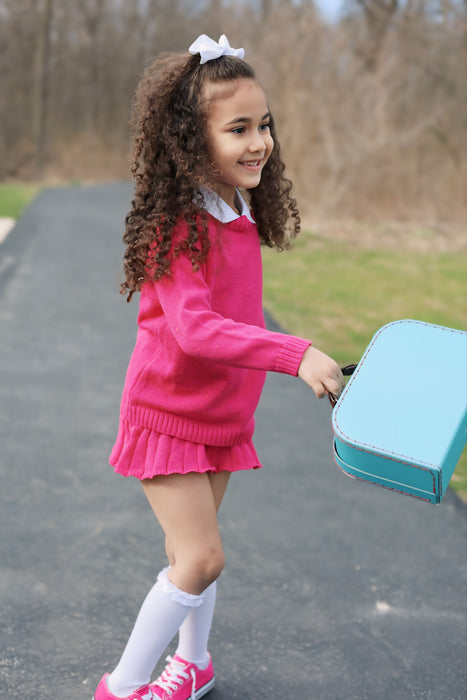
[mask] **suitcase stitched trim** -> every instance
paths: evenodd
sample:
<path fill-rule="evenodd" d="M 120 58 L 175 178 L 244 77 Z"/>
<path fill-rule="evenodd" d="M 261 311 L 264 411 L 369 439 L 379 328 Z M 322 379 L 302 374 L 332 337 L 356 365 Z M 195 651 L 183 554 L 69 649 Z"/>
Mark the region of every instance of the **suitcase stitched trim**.
<path fill-rule="evenodd" d="M 417 499 L 427 503 L 431 503 L 432 502 L 429 498 L 425 498 L 416 494 L 410 493 L 395 488 L 384 484 L 374 482 L 370 479 L 366 479 L 360 476 L 355 475 L 345 471 L 336 458 L 337 451 L 335 448 L 334 453 L 335 451 L 334 458 L 336 463 L 339 468 L 347 477 L 386 489 L 402 495 Z M 433 493 L 436 497 L 436 493 L 435 489 Z M 343 461 L 339 456 L 339 458 L 343 463 Z"/>
<path fill-rule="evenodd" d="M 377 454 L 378 458 L 386 459 L 386 460 L 398 463 L 411 468 L 416 468 L 429 473 L 432 478 L 432 491 L 435 496 L 436 494 L 436 480 L 435 475 L 429 467 L 418 465 L 411 462 L 405 461 L 402 459 L 395 459 L 387 454 Z M 373 457 L 376 457 L 375 453 L 369 450 L 350 444 L 349 445 L 352 449 L 368 454 Z M 377 484 L 377 485 L 402 493 L 406 493 L 383 484 Z M 339 454 L 336 445 L 334 449 L 340 460 L 345 463 L 343 459 Z M 371 481 L 355 475 L 349 475 L 355 478 L 365 481 Z M 423 500 L 428 500 L 413 494 L 407 494 L 420 498 Z M 436 465 L 432 465 L 436 469 L 440 469 Z M 441 485 L 441 473 L 440 476 L 440 487 Z M 348 475 L 346 471 L 342 470 Z M 338 465 L 341 469 L 340 465 Z"/>

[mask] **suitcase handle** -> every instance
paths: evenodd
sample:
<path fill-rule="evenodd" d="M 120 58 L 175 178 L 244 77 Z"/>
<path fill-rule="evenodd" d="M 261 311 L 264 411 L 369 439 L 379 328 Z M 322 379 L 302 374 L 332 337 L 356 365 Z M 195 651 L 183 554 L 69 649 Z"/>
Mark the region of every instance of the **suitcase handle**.
<path fill-rule="evenodd" d="M 357 367 L 357 364 L 350 364 L 341 368 L 342 374 L 345 376 L 351 376 L 354 372 Z M 330 393 L 328 393 L 329 400 L 333 409 L 336 404 L 338 399 L 337 398 L 334 394 Z"/>

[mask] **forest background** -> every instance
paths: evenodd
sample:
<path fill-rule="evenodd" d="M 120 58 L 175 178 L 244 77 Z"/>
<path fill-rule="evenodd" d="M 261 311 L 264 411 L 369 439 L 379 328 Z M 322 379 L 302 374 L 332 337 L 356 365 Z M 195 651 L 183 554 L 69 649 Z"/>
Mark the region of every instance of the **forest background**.
<path fill-rule="evenodd" d="M 134 90 L 145 66 L 163 50 L 185 50 L 199 33 L 227 34 L 233 46 L 243 46 L 264 87 L 278 125 L 282 148 L 304 217 L 426 222 L 440 228 L 447 235 L 466 218 L 467 130 L 467 3 L 451 0 L 344 0 L 340 17 L 331 23 L 324 21 L 313 2 L 292 0 L 233 1 L 211 0 L 0 0 L 0 180 L 41 178 L 91 180 L 128 177 L 128 121 Z"/>
<path fill-rule="evenodd" d="M 215 38 L 225 32 L 234 47 L 243 46 L 264 87 L 277 124 L 288 176 L 293 180 L 303 223 L 303 233 L 287 256 L 264 252 L 266 306 L 287 330 L 308 337 L 343 364 L 358 360 L 377 328 L 399 318 L 413 318 L 456 328 L 466 328 L 467 274 L 467 0 L 342 0 L 339 14 L 327 21 L 310 0 L 0 0 L 0 215 L 16 217 L 24 201 L 45 185 L 129 179 L 129 122 L 134 91 L 146 65 L 161 51 L 185 51 L 197 35 L 204 32 Z M 467 455 L 465 451 L 451 483 L 467 502 Z"/>

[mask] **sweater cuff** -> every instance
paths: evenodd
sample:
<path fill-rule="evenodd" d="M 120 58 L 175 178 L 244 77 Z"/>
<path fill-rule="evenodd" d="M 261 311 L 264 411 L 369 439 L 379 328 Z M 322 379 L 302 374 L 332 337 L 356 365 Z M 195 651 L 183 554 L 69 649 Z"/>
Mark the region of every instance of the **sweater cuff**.
<path fill-rule="evenodd" d="M 293 336 L 285 336 L 285 343 L 281 349 L 276 360 L 276 365 L 274 371 L 294 376 L 298 376 L 298 372 L 304 353 L 308 347 L 312 344 L 311 341 Z"/>

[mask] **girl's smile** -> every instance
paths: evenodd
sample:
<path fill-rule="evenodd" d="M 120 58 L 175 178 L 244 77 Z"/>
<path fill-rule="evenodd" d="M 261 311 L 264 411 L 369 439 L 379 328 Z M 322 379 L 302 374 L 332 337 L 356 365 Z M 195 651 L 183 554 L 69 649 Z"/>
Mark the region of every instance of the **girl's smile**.
<path fill-rule="evenodd" d="M 254 172 L 259 171 L 262 169 L 263 165 L 263 159 L 255 161 L 247 161 L 239 163 L 248 169 Z"/>
<path fill-rule="evenodd" d="M 255 188 L 260 182 L 262 170 L 275 146 L 269 130 L 270 116 L 264 92 L 255 79 L 240 79 L 234 83 L 234 90 L 231 95 L 214 101 L 211 107 L 208 118 L 208 126 L 211 154 L 215 169 L 215 178 L 214 189 L 233 209 L 235 200 L 235 188 L 240 187 L 247 189 Z"/>

